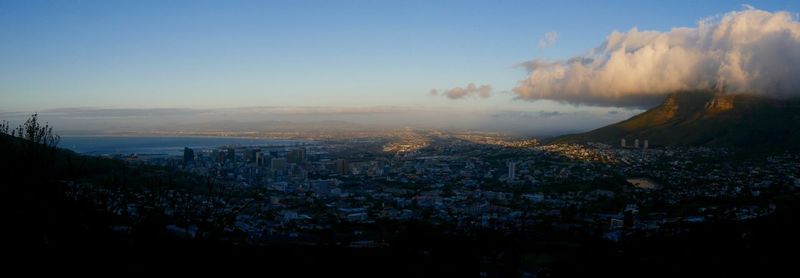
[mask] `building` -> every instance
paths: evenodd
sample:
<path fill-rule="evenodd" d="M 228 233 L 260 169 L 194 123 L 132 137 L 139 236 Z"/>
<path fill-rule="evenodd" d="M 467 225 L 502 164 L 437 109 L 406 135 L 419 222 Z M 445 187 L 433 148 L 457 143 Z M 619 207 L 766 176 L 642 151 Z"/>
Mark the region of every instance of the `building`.
<path fill-rule="evenodd" d="M 257 166 L 261 166 L 264 165 L 265 158 L 260 150 L 258 151 L 260 152 L 256 152 L 255 155 L 255 162 Z"/>
<path fill-rule="evenodd" d="M 508 161 L 510 162 L 507 162 L 508 170 L 508 181 L 512 181 L 515 180 L 516 163 L 512 161 Z"/>
<path fill-rule="evenodd" d="M 225 151 L 225 160 L 227 161 L 234 162 L 235 160 L 235 149 L 233 148 L 226 148 Z"/>
<path fill-rule="evenodd" d="M 336 159 L 334 163 L 335 172 L 341 175 L 346 175 L 350 172 L 350 168 L 348 163 L 347 160 L 343 159 Z"/>
<path fill-rule="evenodd" d="M 624 227 L 624 219 L 611 219 L 610 221 L 610 225 L 609 229 L 614 230 L 620 229 Z"/>
<path fill-rule="evenodd" d="M 634 146 L 635 148 L 639 148 L 639 139 L 635 139 L 634 142 Z"/>
<path fill-rule="evenodd" d="M 186 147 L 184 149 L 183 157 L 184 165 L 194 164 L 194 158 L 195 160 L 194 150 L 190 148 Z"/>
<path fill-rule="evenodd" d="M 306 157 L 305 156 L 305 149 L 303 148 L 296 148 L 298 149 L 293 149 L 288 153 L 287 157 L 287 161 L 290 163 L 294 163 L 299 164 L 305 162 Z"/>
<path fill-rule="evenodd" d="M 623 138 L 620 140 L 620 144 L 622 148 L 628 147 L 626 146 L 626 142 L 625 138 Z"/>
<path fill-rule="evenodd" d="M 252 163 L 257 164 L 257 157 L 260 157 L 261 150 L 259 149 L 246 149 L 244 153 L 244 158 L 247 163 Z"/>
<path fill-rule="evenodd" d="M 317 194 L 322 195 L 327 195 L 337 184 L 337 180 L 333 179 L 327 179 L 323 180 L 315 180 L 310 182 L 310 189 Z"/>
<path fill-rule="evenodd" d="M 286 158 L 273 158 L 271 161 L 271 170 L 276 171 L 285 171 L 287 168 L 288 164 Z"/>
<path fill-rule="evenodd" d="M 644 140 L 643 144 L 642 153 L 642 159 L 646 159 L 647 155 L 647 150 L 649 146 L 649 144 L 648 140 Z"/>
<path fill-rule="evenodd" d="M 217 162 L 224 162 L 225 158 L 225 152 L 220 150 L 215 150 L 217 149 L 213 150 L 211 155 L 213 159 Z"/>

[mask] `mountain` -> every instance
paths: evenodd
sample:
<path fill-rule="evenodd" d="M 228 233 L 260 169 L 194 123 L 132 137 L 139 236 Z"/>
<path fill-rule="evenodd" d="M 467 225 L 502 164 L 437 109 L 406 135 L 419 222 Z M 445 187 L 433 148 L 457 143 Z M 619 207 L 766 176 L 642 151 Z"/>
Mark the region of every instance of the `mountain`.
<path fill-rule="evenodd" d="M 367 128 L 366 126 L 350 122 L 333 120 L 305 122 L 279 121 L 274 120 L 262 121 L 236 121 L 228 120 L 226 121 L 212 121 L 192 123 L 174 124 L 166 124 L 158 126 L 152 129 L 159 131 L 192 131 L 196 132 L 201 131 L 228 131 L 235 132 L 258 131 L 338 131 L 363 130 Z"/>
<path fill-rule="evenodd" d="M 800 143 L 800 99 L 782 100 L 763 97 L 751 94 L 726 94 L 707 91 L 684 91 L 670 94 L 662 104 L 624 121 L 580 134 L 565 135 L 554 139 L 551 143 L 567 143 L 600 142 L 618 145 L 623 137 L 632 146 L 634 139 L 649 140 L 650 146 L 716 146 L 737 148 L 782 149 L 798 150 Z"/>

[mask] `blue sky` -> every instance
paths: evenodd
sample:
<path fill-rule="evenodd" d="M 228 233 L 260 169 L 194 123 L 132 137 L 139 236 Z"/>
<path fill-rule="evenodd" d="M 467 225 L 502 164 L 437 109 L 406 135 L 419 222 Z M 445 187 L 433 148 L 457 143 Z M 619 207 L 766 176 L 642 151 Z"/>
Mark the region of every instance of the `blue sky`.
<path fill-rule="evenodd" d="M 560 59 L 583 53 L 599 44 L 613 30 L 626 31 L 633 27 L 650 30 L 668 30 L 673 27 L 694 26 L 699 19 L 740 9 L 742 1 L 569 1 L 169 1 L 0 1 L 0 111 L 31 111 L 68 107 L 151 108 L 156 107 L 213 108 L 254 106 L 428 106 L 466 108 L 570 110 L 570 106 L 544 101 L 534 103 L 515 99 L 507 92 L 527 74 L 513 65 L 536 58 Z M 431 88 L 444 89 L 470 84 L 492 84 L 497 94 L 488 100 L 472 99 L 452 100 L 427 96 Z M 747 2 L 760 9 L 798 11 L 799 1 Z M 552 46 L 542 49 L 536 45 L 546 32 L 556 32 L 559 38 Z"/>

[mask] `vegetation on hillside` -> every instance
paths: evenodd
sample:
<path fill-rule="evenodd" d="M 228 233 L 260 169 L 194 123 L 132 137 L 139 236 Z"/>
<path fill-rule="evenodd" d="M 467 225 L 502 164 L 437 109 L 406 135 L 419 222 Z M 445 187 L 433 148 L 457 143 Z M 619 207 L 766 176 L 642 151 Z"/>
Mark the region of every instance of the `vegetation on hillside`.
<path fill-rule="evenodd" d="M 630 146 L 634 139 L 649 140 L 650 146 L 707 146 L 730 147 L 742 149 L 771 150 L 798 150 L 800 146 L 795 142 L 800 142 L 800 100 L 778 100 L 744 94 L 721 94 L 709 91 L 686 91 L 672 94 L 660 105 L 624 121 L 584 133 L 564 136 L 554 139 L 552 143 L 601 142 L 618 145 L 621 138 L 626 138 Z"/>

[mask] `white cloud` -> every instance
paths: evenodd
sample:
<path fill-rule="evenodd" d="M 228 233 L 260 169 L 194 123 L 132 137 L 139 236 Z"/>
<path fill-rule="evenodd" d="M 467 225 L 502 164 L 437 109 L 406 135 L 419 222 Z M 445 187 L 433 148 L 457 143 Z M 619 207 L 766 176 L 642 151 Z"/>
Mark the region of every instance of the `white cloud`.
<path fill-rule="evenodd" d="M 555 44 L 558 40 L 558 33 L 554 31 L 552 31 L 544 34 L 543 38 L 541 38 L 538 42 L 538 47 L 541 48 L 546 48 L 551 46 Z"/>
<path fill-rule="evenodd" d="M 549 99 L 573 103 L 615 106 L 637 106 L 654 104 L 662 99 L 664 94 L 680 90 L 717 89 L 723 86 L 727 93 L 752 93 L 781 98 L 799 96 L 800 88 L 800 23 L 788 12 L 769 12 L 747 7 L 743 10 L 701 20 L 692 28 L 674 28 L 668 32 L 650 31 L 640 31 L 634 28 L 627 32 L 612 32 L 602 44 L 583 55 L 564 60 L 552 61 L 538 59 L 521 64 L 530 72 L 529 77 L 519 81 L 514 91 L 519 98 L 527 100 Z"/>

